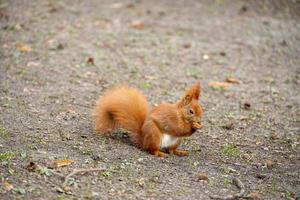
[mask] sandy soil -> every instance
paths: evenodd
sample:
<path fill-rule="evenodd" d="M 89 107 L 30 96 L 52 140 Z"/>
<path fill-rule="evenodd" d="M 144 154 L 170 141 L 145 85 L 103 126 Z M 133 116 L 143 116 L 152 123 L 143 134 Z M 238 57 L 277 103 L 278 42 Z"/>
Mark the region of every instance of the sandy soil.
<path fill-rule="evenodd" d="M 1 198 L 6 199 L 209 199 L 211 194 L 231 194 L 239 191 L 231 182 L 230 176 L 237 177 L 244 183 L 247 197 L 266 199 L 299 199 L 299 177 L 300 161 L 299 156 L 300 128 L 300 80 L 300 1 L 241 1 L 235 0 L 171 1 L 148 1 L 144 0 L 115 2 L 92 0 L 88 1 L 70 0 L 60 1 L 0 0 L 0 156 Z M 152 105 L 164 102 L 176 102 L 184 92 L 185 88 L 200 79 L 202 87 L 201 103 L 205 113 L 204 122 L 205 128 L 183 142 L 182 147 L 191 151 L 188 157 L 171 156 L 164 159 L 157 158 L 139 150 L 128 142 L 127 137 L 120 132 L 109 136 L 98 136 L 93 134 L 90 113 L 96 99 L 106 90 L 116 84 L 125 83 L 136 87 L 143 91 Z M 78 168 L 91 168 L 104 167 L 106 171 L 75 175 L 67 182 L 67 188 L 62 188 L 63 178 L 50 172 L 54 170 L 65 176 Z M 223 82 L 228 78 L 233 78 L 240 83 L 230 83 L 227 88 L 209 84 L 213 81 Z M 65 159 L 73 160 L 69 166 L 55 168 L 52 162 Z M 204 174 L 210 181 L 199 180 L 199 173 Z M 34 166 L 28 166 L 31 161 Z"/>

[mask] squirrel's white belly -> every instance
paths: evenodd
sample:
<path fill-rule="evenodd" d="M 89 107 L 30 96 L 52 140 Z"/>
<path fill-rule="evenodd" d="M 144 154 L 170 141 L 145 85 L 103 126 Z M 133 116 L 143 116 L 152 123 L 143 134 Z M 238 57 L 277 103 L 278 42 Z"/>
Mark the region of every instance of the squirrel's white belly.
<path fill-rule="evenodd" d="M 175 145 L 175 143 L 176 145 L 178 141 L 178 137 L 172 136 L 168 134 L 163 134 L 162 138 L 161 139 L 161 149 L 166 148 L 168 148 Z"/>

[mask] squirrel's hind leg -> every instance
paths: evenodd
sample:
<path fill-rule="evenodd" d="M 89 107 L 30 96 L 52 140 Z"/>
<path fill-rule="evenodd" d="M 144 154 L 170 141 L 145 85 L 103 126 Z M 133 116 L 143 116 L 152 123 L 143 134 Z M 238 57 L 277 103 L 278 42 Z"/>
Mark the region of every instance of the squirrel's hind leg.
<path fill-rule="evenodd" d="M 150 153 L 158 157 L 167 157 L 168 155 L 168 154 L 163 152 L 159 150 L 153 150 L 155 151 L 150 151 Z"/>
<path fill-rule="evenodd" d="M 167 157 L 168 155 L 168 154 L 161 151 L 160 149 L 161 143 L 161 139 L 162 135 L 161 132 L 154 122 L 149 120 L 145 122 L 142 128 L 142 143 L 141 145 L 143 149 L 149 152 L 153 155 L 160 157 Z"/>

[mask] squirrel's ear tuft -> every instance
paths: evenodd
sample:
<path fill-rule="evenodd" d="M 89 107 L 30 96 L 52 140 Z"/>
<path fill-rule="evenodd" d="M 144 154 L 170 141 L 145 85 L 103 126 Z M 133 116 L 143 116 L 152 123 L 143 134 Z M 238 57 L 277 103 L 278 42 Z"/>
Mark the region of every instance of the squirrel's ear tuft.
<path fill-rule="evenodd" d="M 193 97 L 191 95 L 187 94 L 182 98 L 181 103 L 181 105 L 186 106 L 187 105 L 192 101 Z"/>
<path fill-rule="evenodd" d="M 198 80 L 186 93 L 186 95 L 189 95 L 193 98 L 198 100 L 200 95 L 200 83 Z"/>
<path fill-rule="evenodd" d="M 198 100 L 200 95 L 200 83 L 198 80 L 193 86 L 186 91 L 185 95 L 182 99 L 181 98 L 180 105 L 184 106 L 187 105 L 194 99 Z"/>

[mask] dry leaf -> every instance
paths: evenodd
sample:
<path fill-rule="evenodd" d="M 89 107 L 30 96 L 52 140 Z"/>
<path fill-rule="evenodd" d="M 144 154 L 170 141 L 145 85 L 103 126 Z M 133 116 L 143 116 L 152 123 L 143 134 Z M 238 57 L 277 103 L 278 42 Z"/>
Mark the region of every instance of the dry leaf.
<path fill-rule="evenodd" d="M 130 3 L 125 6 L 128 8 L 135 8 L 136 7 L 135 4 L 131 3 Z"/>
<path fill-rule="evenodd" d="M 32 49 L 28 46 L 22 43 L 18 43 L 16 46 L 17 49 L 21 52 L 28 53 L 26 52 L 31 52 Z"/>
<path fill-rule="evenodd" d="M 262 143 L 260 140 L 256 140 L 255 145 L 259 146 L 263 144 Z"/>
<path fill-rule="evenodd" d="M 144 15 L 143 11 L 139 9 L 133 4 L 128 4 L 126 7 L 130 9 L 131 9 L 131 10 L 136 16 L 140 16 L 139 17 Z"/>
<path fill-rule="evenodd" d="M 135 20 L 137 21 L 132 21 L 130 25 L 132 28 L 138 29 L 142 30 L 140 29 L 144 29 L 145 25 L 143 24 L 145 23 L 139 20 Z"/>
<path fill-rule="evenodd" d="M 123 7 L 125 5 L 121 3 L 114 3 L 110 6 L 113 8 L 118 9 Z"/>
<path fill-rule="evenodd" d="M 208 83 L 209 86 L 215 89 L 220 89 L 227 90 L 230 85 L 230 84 L 226 82 L 222 82 L 212 81 Z"/>
<path fill-rule="evenodd" d="M 227 77 L 225 81 L 228 83 L 232 83 L 237 84 L 241 83 L 236 79 L 231 77 L 228 77 L 228 79 Z"/>
<path fill-rule="evenodd" d="M 35 162 L 30 162 L 26 167 L 27 170 L 31 172 L 35 170 L 35 168 L 36 170 L 38 166 L 37 165 Z"/>
<path fill-rule="evenodd" d="M 273 132 L 271 135 L 271 139 L 273 140 L 280 139 L 280 135 L 276 132 Z"/>
<path fill-rule="evenodd" d="M 135 13 L 138 17 L 139 15 L 139 17 L 144 15 L 143 11 L 139 10 L 136 10 Z"/>
<path fill-rule="evenodd" d="M 19 24 L 17 24 L 14 26 L 15 30 L 19 30 L 18 31 L 22 29 L 22 26 Z"/>
<path fill-rule="evenodd" d="M 140 178 L 138 182 L 138 183 L 140 187 L 144 187 L 145 183 L 145 179 L 144 178 Z"/>
<path fill-rule="evenodd" d="M 32 93 L 32 89 L 29 89 L 25 87 L 24 89 L 23 87 L 23 90 L 24 94 L 29 95 L 33 94 Z"/>
<path fill-rule="evenodd" d="M 191 48 L 192 46 L 192 44 L 190 43 L 187 43 L 183 44 L 183 47 L 186 48 Z"/>
<path fill-rule="evenodd" d="M 259 193 L 255 192 L 252 192 L 247 195 L 247 199 L 253 200 L 257 200 L 261 198 L 260 197 Z"/>
<path fill-rule="evenodd" d="M 226 53 L 222 51 L 223 52 L 220 52 L 221 57 L 222 56 L 226 56 Z"/>
<path fill-rule="evenodd" d="M 112 27 L 112 21 L 107 19 L 101 19 L 94 21 L 94 25 L 98 27 L 108 29 Z"/>
<path fill-rule="evenodd" d="M 56 166 L 57 168 L 67 166 L 73 163 L 74 161 L 73 160 L 65 159 L 63 160 L 58 160 L 54 161 L 55 168 Z"/>
<path fill-rule="evenodd" d="M 87 62 L 87 64 L 92 65 L 94 65 L 94 58 L 92 57 L 88 57 Z"/>
<path fill-rule="evenodd" d="M 266 165 L 268 169 L 271 169 L 274 165 L 273 161 L 269 160 L 266 160 Z"/>
<path fill-rule="evenodd" d="M 66 192 L 70 191 L 72 189 L 68 186 L 64 186 L 62 189 Z"/>
<path fill-rule="evenodd" d="M 6 180 L 3 180 L 2 183 L 3 187 L 4 185 L 5 191 L 9 191 L 13 189 L 15 187 L 13 185 Z"/>
<path fill-rule="evenodd" d="M 27 65 L 27 67 L 35 67 L 39 66 L 40 63 L 36 62 L 28 62 Z"/>
<path fill-rule="evenodd" d="M 235 123 L 232 122 L 222 125 L 223 128 L 229 130 L 235 129 L 234 128 L 234 124 Z"/>
<path fill-rule="evenodd" d="M 209 182 L 209 179 L 207 175 L 203 173 L 197 173 L 197 175 L 199 179 L 200 180 L 204 181 Z"/>

